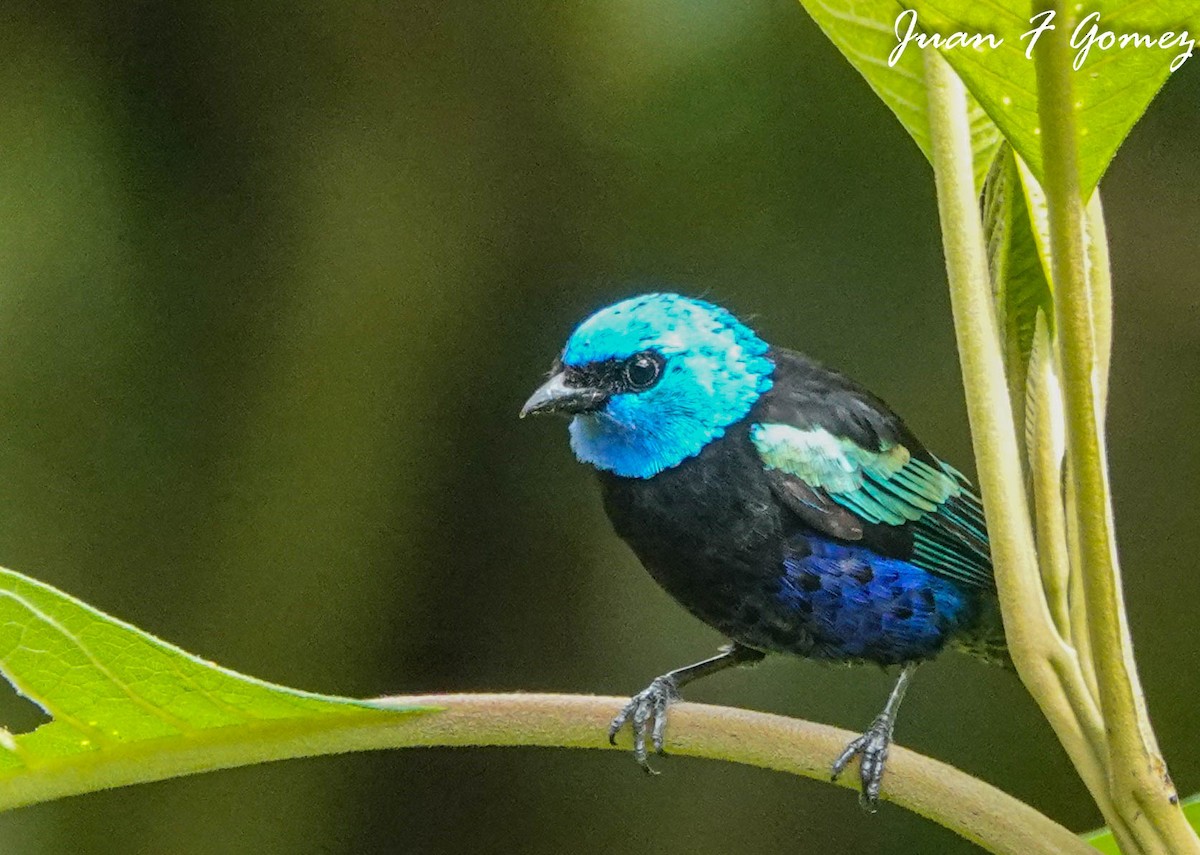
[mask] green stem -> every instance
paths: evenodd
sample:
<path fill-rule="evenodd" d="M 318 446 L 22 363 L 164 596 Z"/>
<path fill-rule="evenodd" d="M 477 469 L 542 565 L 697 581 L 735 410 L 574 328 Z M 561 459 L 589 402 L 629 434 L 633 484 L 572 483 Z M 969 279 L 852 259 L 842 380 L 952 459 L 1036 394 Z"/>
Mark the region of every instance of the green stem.
<path fill-rule="evenodd" d="M 1103 437 L 1104 416 L 1106 412 L 1110 370 L 1112 338 L 1112 292 L 1110 264 L 1105 222 L 1100 193 L 1099 188 L 1093 192 L 1086 211 L 1087 246 L 1088 262 L 1087 279 L 1093 314 L 1094 344 L 1098 405 L 1101 432 Z"/>
<path fill-rule="evenodd" d="M 0 810 L 112 787 L 279 759 L 385 748 L 472 746 L 534 746 L 608 749 L 607 725 L 625 698 L 546 694 L 467 694 L 394 697 L 377 702 L 387 707 L 432 709 L 426 713 L 384 719 L 377 710 L 324 718 L 319 728 L 277 720 L 252 728 L 219 728 L 197 732 L 186 738 L 132 743 L 107 749 L 88 764 L 76 756 L 64 762 L 46 761 L 0 787 Z M 990 851 L 1015 855 L 1093 852 L 1075 834 L 1009 795 L 944 763 L 894 745 L 890 753 L 883 797 L 953 830 Z M 856 735 L 833 727 L 765 713 L 681 702 L 671 708 L 670 754 L 731 761 L 828 781 L 830 760 Z M 854 787 L 851 774 L 841 786 Z M 630 759 L 630 776 L 638 774 Z"/>
<path fill-rule="evenodd" d="M 1069 581 L 1070 567 L 1062 491 L 1062 460 L 1064 451 L 1062 441 L 1061 397 L 1052 342 L 1045 315 L 1039 310 L 1036 319 L 1033 345 L 1026 374 L 1028 390 L 1025 416 L 1028 436 L 1027 451 L 1035 511 L 1037 551 L 1046 598 L 1059 636 L 1066 641 L 1071 638 Z"/>
<path fill-rule="evenodd" d="M 1105 427 L 1111 358 L 1112 326 L 1112 289 L 1107 237 L 1100 192 L 1098 187 L 1093 193 L 1086 212 L 1087 280 L 1092 313 L 1093 345 L 1095 368 L 1093 375 L 1096 387 L 1099 437 L 1101 448 L 1106 447 Z M 1087 599 L 1084 593 L 1084 563 L 1078 529 L 1080 519 L 1076 507 L 1076 481 L 1068 476 L 1064 494 L 1066 511 L 1070 521 L 1069 551 L 1074 550 L 1073 565 L 1076 569 L 1072 576 L 1072 610 L 1076 623 L 1071 637 L 1079 656 L 1092 698 L 1100 704 L 1100 693 L 1087 616 Z M 1131 649 L 1131 641 L 1125 628 L 1124 635 L 1126 649 Z"/>
<path fill-rule="evenodd" d="M 1063 378 L 1069 476 L 1073 479 L 1076 519 L 1089 635 L 1095 663 L 1100 703 L 1109 737 L 1109 783 L 1111 798 L 1131 832 L 1137 852 L 1200 852 L 1200 843 L 1172 799 L 1176 798 L 1145 712 L 1125 625 L 1114 537 L 1097 388 L 1103 364 L 1097 357 L 1097 327 L 1107 330 L 1106 310 L 1097 312 L 1090 289 L 1085 264 L 1085 217 L 1078 170 L 1077 132 L 1070 50 L 1065 33 L 1072 31 L 1072 6 L 1059 0 L 1053 4 L 1060 24 L 1056 37 L 1041 40 L 1036 54 L 1039 106 L 1059 342 Z"/>
<path fill-rule="evenodd" d="M 1073 667 L 1065 669 L 1059 677 L 1070 704 L 1096 758 L 1106 757 L 1107 743 L 1095 685 L 1094 671 L 1088 652 L 1083 598 L 1071 592 L 1072 575 L 1067 516 L 1064 510 L 1062 399 L 1055 354 L 1046 318 L 1038 311 L 1034 342 L 1027 373 L 1029 388 L 1027 414 L 1030 440 L 1027 445 L 1035 508 L 1037 550 L 1046 600 L 1059 638 L 1074 651 L 1071 660 Z M 1078 646 L 1078 638 L 1083 638 L 1083 651 Z"/>
<path fill-rule="evenodd" d="M 1071 642 L 1078 654 L 1089 692 L 1096 704 L 1101 703 L 1088 625 L 1087 610 L 1088 603 L 1083 590 L 1083 561 L 1081 555 L 1081 544 L 1076 507 L 1074 478 L 1064 478 L 1063 498 L 1066 522 L 1069 565 L 1069 608 L 1071 627 Z"/>
<path fill-rule="evenodd" d="M 935 176 L 948 278 L 970 423 L 1008 647 L 1019 674 L 1043 712 L 1110 824 L 1115 815 L 1109 802 L 1103 758 L 1085 732 L 1087 688 L 1073 654 L 1058 636 L 1042 587 L 1022 469 L 989 278 L 984 237 L 972 171 L 972 154 L 966 95 L 962 83 L 936 50 L 926 50 L 926 76 Z M 1120 837 L 1123 831 L 1118 821 L 1113 830 Z"/>

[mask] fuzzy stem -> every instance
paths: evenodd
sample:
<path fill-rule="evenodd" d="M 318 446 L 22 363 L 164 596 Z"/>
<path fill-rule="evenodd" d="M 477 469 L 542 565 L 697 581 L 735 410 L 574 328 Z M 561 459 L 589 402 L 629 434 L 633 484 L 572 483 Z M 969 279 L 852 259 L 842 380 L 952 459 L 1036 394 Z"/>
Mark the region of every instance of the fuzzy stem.
<path fill-rule="evenodd" d="M 606 737 L 609 720 L 625 702 L 625 698 L 547 694 L 466 694 L 393 697 L 375 702 L 383 707 L 424 708 L 431 711 L 398 718 L 371 716 L 328 716 L 318 731 L 279 720 L 254 728 L 216 728 L 158 746 L 131 744 L 105 750 L 103 759 L 84 766 L 77 758 L 42 763 L 0 790 L 0 810 L 105 788 L 285 758 L 385 748 L 479 746 L 532 746 L 610 749 Z M 890 751 L 883 797 L 951 829 L 992 852 L 1012 855 L 1095 852 L 1074 834 L 1013 797 L 950 766 L 894 745 Z M 828 781 L 830 761 L 855 734 L 828 726 L 771 714 L 681 702 L 671 708 L 670 754 L 731 761 Z M 853 788 L 857 776 L 851 775 L 840 785 Z M 631 759 L 629 776 L 638 774 Z"/>
<path fill-rule="evenodd" d="M 1087 280 L 1091 310 L 1095 364 L 1093 374 L 1097 404 L 1097 426 L 1101 448 L 1106 447 L 1105 427 L 1111 358 L 1112 326 L 1112 289 L 1107 237 L 1100 192 L 1097 187 L 1086 209 Z M 1075 478 L 1067 477 L 1064 493 L 1064 503 L 1073 533 L 1068 539 L 1072 565 L 1076 568 L 1071 577 L 1072 595 L 1072 610 L 1075 628 L 1072 632 L 1072 641 L 1077 650 L 1089 690 L 1096 703 L 1100 703 L 1099 687 L 1086 612 L 1087 599 L 1084 593 L 1084 563 L 1078 529 L 1080 517 L 1077 511 Z M 1126 648 L 1132 648 L 1126 628 Z"/>
<path fill-rule="evenodd" d="M 1124 837 L 1120 819 L 1110 808 L 1104 760 L 1087 734 L 1075 704 L 1088 693 L 1076 660 L 1058 636 L 1047 606 L 1038 565 L 1027 499 L 989 279 L 986 251 L 973 177 L 971 142 L 965 90 L 960 80 L 936 50 L 925 51 L 925 64 L 936 184 L 948 278 L 973 441 L 1007 641 L 1016 669 L 1111 824 L 1119 838 Z"/>
<path fill-rule="evenodd" d="M 1071 629 L 1071 641 L 1078 654 L 1089 692 L 1095 703 L 1100 704 L 1099 689 L 1087 618 L 1087 601 L 1083 591 L 1083 561 L 1081 555 L 1081 543 L 1076 506 L 1074 479 L 1067 475 L 1063 490 L 1067 535 L 1069 568 L 1069 610 Z"/>
<path fill-rule="evenodd" d="M 1059 32 L 1039 42 L 1036 58 L 1046 195 L 1049 217 L 1056 313 L 1063 379 L 1069 477 L 1073 480 L 1076 520 L 1088 628 L 1109 747 L 1108 763 L 1110 795 L 1133 837 L 1135 852 L 1200 852 L 1200 843 L 1174 802 L 1175 796 L 1146 714 L 1125 623 L 1100 419 L 1106 358 L 1097 356 L 1097 338 L 1108 336 L 1108 308 L 1093 305 L 1108 295 L 1090 291 L 1085 260 L 1085 216 L 1078 171 L 1077 127 L 1069 46 L 1065 33 L 1072 31 L 1072 5 L 1057 0 L 1052 6 L 1061 22 Z"/>
<path fill-rule="evenodd" d="M 1100 425 L 1102 436 L 1107 405 L 1112 343 L 1112 290 L 1110 264 L 1105 222 L 1100 193 L 1099 188 L 1093 192 L 1086 209 L 1087 264 L 1087 277 L 1093 319 L 1096 391 Z"/>
<path fill-rule="evenodd" d="M 1027 451 L 1035 512 L 1037 550 L 1047 602 L 1060 639 L 1071 640 L 1069 579 L 1070 565 L 1062 490 L 1062 463 L 1064 450 L 1062 440 L 1061 398 L 1051 337 L 1045 315 L 1039 310 L 1036 320 L 1033 346 L 1026 375 L 1028 388 L 1025 415 L 1028 436 Z"/>

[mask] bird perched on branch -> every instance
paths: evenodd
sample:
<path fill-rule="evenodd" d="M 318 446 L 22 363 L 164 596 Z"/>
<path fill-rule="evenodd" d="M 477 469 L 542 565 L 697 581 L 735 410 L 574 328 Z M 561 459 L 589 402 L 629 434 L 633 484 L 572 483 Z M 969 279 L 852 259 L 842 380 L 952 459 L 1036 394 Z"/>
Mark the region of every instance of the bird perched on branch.
<path fill-rule="evenodd" d="M 834 662 L 901 666 L 898 679 L 881 714 L 832 764 L 835 779 L 856 755 L 860 758 L 861 800 L 872 810 L 878 797 L 896 713 L 917 664 L 951 645 L 996 660 L 1005 656 L 981 503 L 961 474 L 926 450 L 889 406 L 844 376 L 790 350 L 770 346 L 731 314 L 716 305 L 674 294 L 654 293 L 627 299 L 594 313 L 573 331 L 546 381 L 526 402 L 520 414 L 557 413 L 570 416 L 570 443 L 576 457 L 597 469 L 607 515 L 656 581 L 689 611 L 731 640 L 717 655 L 657 677 L 613 718 L 609 741 L 629 722 L 637 761 L 648 772 L 648 744 L 663 754 L 668 709 L 686 683 L 735 665 L 758 662 L 771 652 Z"/>

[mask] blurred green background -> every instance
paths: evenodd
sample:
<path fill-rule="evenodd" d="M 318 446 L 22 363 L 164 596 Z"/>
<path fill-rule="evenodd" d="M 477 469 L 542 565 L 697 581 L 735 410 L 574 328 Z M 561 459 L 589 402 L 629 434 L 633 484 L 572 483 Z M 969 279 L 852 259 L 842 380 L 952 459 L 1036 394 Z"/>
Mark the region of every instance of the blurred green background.
<path fill-rule="evenodd" d="M 100 3 L 7 0 L 0 24 L 0 563 L 36 576 L 209 659 L 284 684 L 347 695 L 515 688 L 629 694 L 664 670 L 709 654 L 722 640 L 670 602 L 608 530 L 589 471 L 572 461 L 561 422 L 518 422 L 515 414 L 578 318 L 616 297 L 663 284 L 711 297 L 750 317 L 769 340 L 803 349 L 852 373 L 889 400 L 940 454 L 969 470 L 970 453 L 929 168 L 898 124 L 791 0 L 596 0 L 592 2 Z M 891 805 L 868 818 L 847 791 L 762 771 L 672 757 L 651 780 L 621 754 L 526 750 L 427 750 L 326 758 L 230 771 L 62 801 L 0 817 L 5 853 L 234 853 L 969 852 L 972 846 Z M 1116 279 L 1117 334 L 1109 437 L 1128 602 L 1150 708 L 1181 791 L 1198 790 L 1196 591 L 1200 312 L 1200 60 L 1178 72 L 1127 143 L 1104 183 Z M 949 654 L 920 673 L 898 726 L 898 741 L 985 778 L 1078 830 L 1100 821 L 1061 750 L 1013 675 Z M 891 682 L 881 671 L 782 661 L 704 682 L 688 697 L 795 714 L 860 729 L 877 713 Z M 10 695 L 1 710 L 16 727 L 35 721 L 28 704 Z"/>

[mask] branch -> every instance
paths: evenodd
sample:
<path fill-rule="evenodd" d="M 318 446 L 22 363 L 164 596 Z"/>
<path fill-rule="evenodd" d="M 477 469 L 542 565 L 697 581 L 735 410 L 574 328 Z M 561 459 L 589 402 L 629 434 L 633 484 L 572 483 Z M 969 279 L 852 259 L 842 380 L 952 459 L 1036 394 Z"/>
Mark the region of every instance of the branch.
<path fill-rule="evenodd" d="M 285 720 L 266 723 L 260 729 L 234 728 L 235 738 L 219 729 L 197 733 L 186 743 L 173 742 L 171 748 L 111 749 L 103 763 L 83 765 L 77 756 L 67 763 L 44 762 L 22 779 L 20 790 L 0 790 L 0 810 L 106 788 L 273 760 L 385 748 L 471 746 L 530 746 L 608 749 L 607 725 L 626 698 L 549 694 L 462 694 L 392 697 L 376 702 L 385 707 L 426 707 L 435 711 L 387 721 L 333 718 L 323 730 L 299 732 Z M 939 823 L 995 853 L 1029 855 L 1095 852 L 1073 833 L 1013 797 L 950 766 L 895 745 L 889 756 L 884 798 Z M 833 727 L 780 716 L 724 707 L 679 702 L 671 709 L 670 734 L 671 754 L 731 761 L 828 781 L 830 760 L 856 735 Z M 840 785 L 852 788 L 851 775 Z M 630 760 L 630 776 L 638 774 Z"/>

